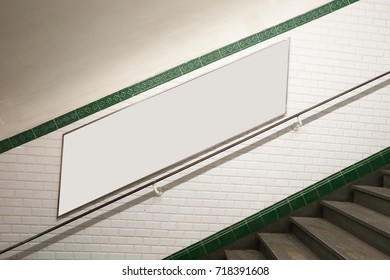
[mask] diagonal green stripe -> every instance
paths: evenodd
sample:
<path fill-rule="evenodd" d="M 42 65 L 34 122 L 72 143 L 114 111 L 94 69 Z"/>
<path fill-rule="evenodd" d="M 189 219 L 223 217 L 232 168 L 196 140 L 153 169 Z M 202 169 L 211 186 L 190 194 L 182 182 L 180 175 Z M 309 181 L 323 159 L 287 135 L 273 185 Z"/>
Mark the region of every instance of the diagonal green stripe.
<path fill-rule="evenodd" d="M 257 44 L 288 31 L 313 20 L 349 5 L 359 0 L 335 0 L 313 10 L 277 25 L 247 37 L 185 63 L 152 77 L 116 92 L 91 103 L 76 109 L 69 113 L 59 116 L 54 119 L 1 141 L 0 149 L 0 153 L 4 152 L 42 136 L 95 113 L 126 100 L 147 90 L 193 71 L 218 60 L 233 54 L 239 51 Z M 38 135 L 33 135 L 35 131 Z"/>

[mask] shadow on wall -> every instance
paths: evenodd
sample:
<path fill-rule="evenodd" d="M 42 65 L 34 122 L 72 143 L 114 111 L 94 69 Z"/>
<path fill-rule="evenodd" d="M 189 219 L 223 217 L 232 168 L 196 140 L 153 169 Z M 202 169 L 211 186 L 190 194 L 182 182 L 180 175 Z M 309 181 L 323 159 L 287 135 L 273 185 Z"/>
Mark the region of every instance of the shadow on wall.
<path fill-rule="evenodd" d="M 7 259 L 22 259 L 53 244 L 61 241 L 67 237 L 78 233 L 83 230 L 111 217 L 118 213 L 129 209 L 134 206 L 142 203 L 155 196 L 155 192 L 151 191 L 139 197 L 127 202 L 104 213 L 92 218 L 61 233 L 59 233 L 52 237 L 18 253 L 12 255 Z M 164 191 L 168 191 L 210 170 L 236 158 L 241 155 L 249 152 L 291 131 L 291 127 L 289 126 L 275 132 L 263 139 L 261 139 L 250 145 L 221 158 L 198 169 L 161 187 Z M 349 104 L 390 85 L 390 79 L 388 79 L 374 86 L 369 88 L 358 94 L 350 97 L 304 119 L 303 120 L 303 124 L 308 124 L 340 108 Z"/>

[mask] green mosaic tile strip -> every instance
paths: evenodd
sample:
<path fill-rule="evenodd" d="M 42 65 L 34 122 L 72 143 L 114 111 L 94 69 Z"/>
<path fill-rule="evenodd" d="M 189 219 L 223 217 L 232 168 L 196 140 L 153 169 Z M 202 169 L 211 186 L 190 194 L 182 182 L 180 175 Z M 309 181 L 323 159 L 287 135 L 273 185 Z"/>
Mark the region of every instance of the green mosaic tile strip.
<path fill-rule="evenodd" d="M 197 257 L 201 258 L 241 238 L 250 233 L 255 232 L 261 229 L 265 226 L 276 221 L 281 217 L 285 216 L 309 204 L 319 200 L 322 197 L 339 188 L 348 184 L 357 179 L 390 163 L 390 147 L 381 151 L 322 180 L 291 196 L 259 212 L 254 214 L 247 218 L 227 228 L 220 231 L 215 234 L 184 249 L 164 259 L 180 259 L 195 245 Z M 206 253 L 202 256 L 199 247 L 200 243 Z"/>
<path fill-rule="evenodd" d="M 154 78 L 150 78 L 140 83 L 141 91 L 142 92 L 144 92 L 148 90 L 153 88 L 155 84 L 155 81 L 158 80 L 160 81 L 161 80 L 156 77 L 152 77 Z"/>
<path fill-rule="evenodd" d="M 6 139 L 0 142 L 0 153 L 6 152 L 7 151 L 13 148 L 11 141 L 8 139 Z"/>
<path fill-rule="evenodd" d="M 32 129 L 31 129 L 24 132 L 18 134 L 8 139 L 11 141 L 13 147 L 16 147 L 24 144 L 35 139 L 36 139 L 36 137 Z"/>
<path fill-rule="evenodd" d="M 228 45 L 220 49 L 219 48 L 220 53 L 223 58 L 233 54 L 241 50 L 240 45 L 236 42 L 233 43 Z"/>
<path fill-rule="evenodd" d="M 279 34 L 290 31 L 291 30 L 295 28 L 296 26 L 294 19 L 291 19 L 284 22 L 277 26 L 277 30 L 278 34 Z"/>
<path fill-rule="evenodd" d="M 278 29 L 282 30 L 281 29 L 282 27 L 281 25 L 279 29 L 278 26 L 273 26 L 275 27 L 272 27 L 268 29 L 265 32 L 269 35 L 265 35 L 268 36 L 270 38 L 274 37 L 280 34 L 282 33 L 278 33 Z"/>
<path fill-rule="evenodd" d="M 54 120 L 58 128 L 61 128 L 74 122 L 78 120 L 79 120 L 79 118 L 77 114 L 76 110 L 75 110 L 54 119 Z"/>
<path fill-rule="evenodd" d="M 333 12 L 334 11 L 335 11 L 344 7 L 350 4 L 348 0 L 336 0 L 329 3 L 329 4 Z"/>
<path fill-rule="evenodd" d="M 220 54 L 219 50 L 214 50 L 216 51 L 213 51 L 200 57 L 200 60 L 202 64 L 202 66 L 204 66 L 211 63 L 216 61 L 222 58 L 221 54 Z"/>
<path fill-rule="evenodd" d="M 296 18 L 295 17 L 295 22 L 296 26 L 300 26 L 309 22 L 313 20 L 315 18 L 311 15 L 313 14 L 306 13 L 301 16 Z"/>
<path fill-rule="evenodd" d="M 181 72 L 182 70 L 183 75 L 198 69 L 202 67 L 202 64 L 199 58 L 197 58 L 180 65 Z"/>
<path fill-rule="evenodd" d="M 155 76 L 156 80 L 157 79 L 163 83 L 170 81 L 176 78 L 181 76 L 182 75 L 182 71 L 180 70 L 180 66 L 176 66 L 178 67 L 175 67 Z"/>
<path fill-rule="evenodd" d="M 267 40 L 270 39 L 269 34 L 267 31 L 268 30 L 266 30 L 259 32 L 257 35 L 257 36 L 259 40 L 259 42 L 262 42 Z"/>
<path fill-rule="evenodd" d="M 134 96 L 135 94 L 134 95 L 134 90 L 133 86 L 130 86 L 130 87 L 123 89 L 118 92 L 119 94 L 119 98 L 120 96 L 121 101 L 124 101 Z"/>
<path fill-rule="evenodd" d="M 329 5 L 325 5 L 323 6 L 322 6 L 317 9 L 318 15 L 320 17 L 324 16 L 332 12 L 331 6 Z"/>
<path fill-rule="evenodd" d="M 33 128 L 33 131 L 36 138 L 40 137 L 54 131 L 58 129 L 58 128 L 54 120 L 52 120 Z"/>
<path fill-rule="evenodd" d="M 258 37 L 257 34 L 256 34 L 249 36 L 243 39 L 238 41 L 238 44 L 241 49 L 245 49 L 255 45 L 259 43 L 260 42 Z"/>
<path fill-rule="evenodd" d="M 146 80 L 147 81 L 142 82 L 143 85 L 144 83 L 143 91 L 145 91 L 151 89 L 164 83 L 164 82 L 161 76 L 158 75 L 158 76 L 153 77 Z"/>
<path fill-rule="evenodd" d="M 139 83 L 137 83 L 130 87 L 129 89 L 131 93 L 131 95 L 132 97 L 141 93 L 142 92 L 142 88 L 141 83 L 140 81 Z"/>
<path fill-rule="evenodd" d="M 101 110 L 100 109 L 99 106 L 97 102 L 92 102 L 76 110 L 76 112 L 80 119 L 84 118 L 97 112 Z"/>
<path fill-rule="evenodd" d="M 175 67 L 155 76 L 140 82 L 86 105 L 71 112 L 60 116 L 46 123 L 4 140 L 0 141 L 0 154 L 41 136 L 46 132 L 51 132 L 53 121 L 57 128 L 61 128 L 87 116 L 126 100 L 138 94 L 202 67 L 232 54 L 281 34 L 320 17 L 358 1 L 359 0 L 335 0 L 318 8 L 260 32 L 228 45 Z M 37 135 L 30 134 L 33 130 L 39 134 Z"/>
<path fill-rule="evenodd" d="M 101 111 L 102 110 L 114 105 L 122 101 L 119 92 L 117 92 L 102 98 L 97 101 L 99 107 Z"/>

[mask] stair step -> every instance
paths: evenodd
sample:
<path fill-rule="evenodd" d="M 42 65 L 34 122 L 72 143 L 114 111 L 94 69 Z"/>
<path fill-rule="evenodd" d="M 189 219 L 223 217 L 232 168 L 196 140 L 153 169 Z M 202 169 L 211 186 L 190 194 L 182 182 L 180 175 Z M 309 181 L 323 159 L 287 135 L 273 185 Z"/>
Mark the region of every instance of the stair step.
<path fill-rule="evenodd" d="M 376 211 L 386 215 L 390 217 L 390 188 L 377 187 L 367 186 L 352 186 L 354 193 L 354 202 L 358 204 Z"/>
<path fill-rule="evenodd" d="M 382 170 L 383 178 L 383 186 L 386 188 L 390 188 L 390 171 L 388 170 Z"/>
<path fill-rule="evenodd" d="M 385 200 L 390 201 L 390 189 L 385 188 L 381 187 L 367 186 L 357 185 L 355 185 L 351 187 L 355 190 L 369 194 Z"/>
<path fill-rule="evenodd" d="M 375 259 L 390 259 L 387 255 L 364 242 L 353 235 L 345 231 L 326 220 L 321 218 L 293 217 L 291 219 L 293 223 L 293 231 L 301 241 L 307 245 L 315 254 L 324 259 L 341 259 L 356 260 L 360 259 L 364 260 Z"/>
<path fill-rule="evenodd" d="M 225 253 L 228 260 L 264 260 L 266 259 L 264 255 L 260 251 L 254 250 L 225 250 Z"/>
<path fill-rule="evenodd" d="M 275 233 L 259 233 L 260 242 L 263 244 L 272 259 L 285 260 L 315 260 L 320 259 L 311 251 L 297 238 L 293 234 Z"/>
<path fill-rule="evenodd" d="M 354 203 L 334 201 L 323 201 L 322 204 L 324 207 L 323 212 L 324 218 L 343 229 L 351 233 L 365 242 L 390 255 L 390 217 L 377 212 Z"/>

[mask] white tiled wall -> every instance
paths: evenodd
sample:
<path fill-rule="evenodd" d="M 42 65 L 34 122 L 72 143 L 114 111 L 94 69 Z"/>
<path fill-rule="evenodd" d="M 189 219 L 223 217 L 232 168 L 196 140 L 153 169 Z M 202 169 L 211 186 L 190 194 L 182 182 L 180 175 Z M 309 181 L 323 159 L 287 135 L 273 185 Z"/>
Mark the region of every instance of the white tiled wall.
<path fill-rule="evenodd" d="M 335 172 L 390 145 L 390 83 L 388 77 L 375 84 L 384 83 L 374 94 L 366 95 L 362 89 L 355 92 L 360 98 L 344 106 L 336 103 L 352 101 L 344 98 L 333 103 L 332 110 L 325 106 L 303 116 L 304 126 L 297 132 L 291 130 L 289 123 L 258 138 L 159 184 L 166 192 L 160 197 L 154 196 L 151 187 L 51 234 L 0 257 L 39 259 L 156 259 L 163 258 L 290 195 Z M 192 73 L 180 81 L 175 81 L 92 116 L 20 147 L 0 155 L 0 249 L 36 234 L 61 221 L 56 219 L 62 134 L 91 120 L 181 82 L 186 78 L 191 78 L 254 50 L 264 47 L 287 37 L 291 37 L 291 51 L 289 75 L 288 116 L 297 112 L 390 69 L 390 0 L 363 0 L 236 55 Z"/>

